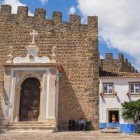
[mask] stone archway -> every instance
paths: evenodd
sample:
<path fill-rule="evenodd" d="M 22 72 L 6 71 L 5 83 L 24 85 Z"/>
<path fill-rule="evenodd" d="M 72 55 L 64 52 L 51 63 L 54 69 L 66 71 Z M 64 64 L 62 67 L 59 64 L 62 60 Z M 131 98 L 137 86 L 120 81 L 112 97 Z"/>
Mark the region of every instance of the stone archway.
<path fill-rule="evenodd" d="M 28 78 L 22 83 L 21 88 L 20 97 L 19 114 L 19 121 L 38 121 L 39 114 L 40 102 L 40 83 L 38 79 L 33 77 L 29 78 Z"/>

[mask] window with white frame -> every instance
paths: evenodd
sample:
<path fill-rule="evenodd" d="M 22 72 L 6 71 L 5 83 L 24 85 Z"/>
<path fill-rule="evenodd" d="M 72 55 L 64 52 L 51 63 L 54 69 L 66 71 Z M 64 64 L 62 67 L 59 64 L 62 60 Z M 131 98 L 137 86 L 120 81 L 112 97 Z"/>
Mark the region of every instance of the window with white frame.
<path fill-rule="evenodd" d="M 103 86 L 103 93 L 106 94 L 113 94 L 113 83 L 104 83 Z"/>
<path fill-rule="evenodd" d="M 140 93 L 140 83 L 138 82 L 134 82 L 129 84 L 130 88 L 130 93 L 135 94 L 136 93 Z"/>

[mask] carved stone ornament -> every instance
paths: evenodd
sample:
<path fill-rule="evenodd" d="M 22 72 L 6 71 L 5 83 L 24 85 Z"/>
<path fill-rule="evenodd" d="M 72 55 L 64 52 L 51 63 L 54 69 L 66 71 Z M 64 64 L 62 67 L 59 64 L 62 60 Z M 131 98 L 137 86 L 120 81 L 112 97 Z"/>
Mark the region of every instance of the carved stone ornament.
<path fill-rule="evenodd" d="M 13 47 L 11 45 L 9 48 L 9 54 L 8 54 L 6 63 L 12 63 L 13 61 Z"/>
<path fill-rule="evenodd" d="M 13 59 L 13 63 L 49 63 L 50 61 L 50 59 L 49 58 L 45 56 L 41 57 L 38 57 L 38 53 L 39 49 L 35 44 L 35 35 L 38 35 L 38 33 L 34 30 L 29 34 L 33 36 L 32 41 L 33 42 L 29 44 L 31 45 L 26 46 L 27 53 L 26 57 L 22 58 L 24 57 L 16 57 Z"/>
<path fill-rule="evenodd" d="M 57 54 L 57 47 L 55 46 L 53 46 L 52 49 L 51 62 L 56 62 Z"/>

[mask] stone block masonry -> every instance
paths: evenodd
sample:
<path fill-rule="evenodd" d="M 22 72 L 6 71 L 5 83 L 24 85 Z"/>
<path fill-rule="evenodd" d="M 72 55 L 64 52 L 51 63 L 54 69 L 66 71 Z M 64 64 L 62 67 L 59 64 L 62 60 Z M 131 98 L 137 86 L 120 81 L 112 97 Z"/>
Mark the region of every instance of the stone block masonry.
<path fill-rule="evenodd" d="M 36 9 L 33 17 L 28 16 L 28 7 L 24 7 L 22 6 L 18 7 L 17 14 L 11 14 L 11 5 L 1 5 L 0 18 L 0 80 L 2 83 L 3 79 L 3 68 L 2 64 L 7 60 L 8 51 L 10 46 L 13 46 L 14 49 L 13 54 L 14 57 L 19 56 L 25 57 L 26 53 L 25 47 L 31 40 L 29 33 L 34 29 L 39 33 L 35 41 L 37 46 L 39 49 L 39 56 L 51 56 L 51 49 L 54 45 L 57 46 L 57 62 L 61 63 L 63 67 L 62 78 L 60 78 L 59 93 L 59 101 L 58 112 L 59 116 L 58 121 L 59 128 L 67 128 L 67 123 L 70 118 L 77 120 L 82 117 L 92 122 L 94 129 L 98 129 L 98 109 L 99 99 L 98 95 L 99 91 L 99 63 L 98 40 L 98 20 L 97 16 L 89 17 L 88 18 L 87 24 L 81 24 L 81 17 L 78 15 L 70 15 L 70 22 L 62 22 L 62 12 L 54 12 L 52 19 L 46 19 L 46 11 L 42 9 Z M 0 92 L 2 97 L 2 86 L 0 83 Z"/>
<path fill-rule="evenodd" d="M 100 62 L 100 69 L 101 71 L 114 72 L 128 72 L 137 73 L 137 69 L 136 71 L 135 67 L 132 66 L 130 62 L 128 62 L 128 59 L 123 57 L 125 56 L 121 53 L 118 54 L 118 59 L 114 59 L 113 56 L 113 54 L 111 53 L 106 53 L 106 57 L 105 59 L 101 59 Z"/>

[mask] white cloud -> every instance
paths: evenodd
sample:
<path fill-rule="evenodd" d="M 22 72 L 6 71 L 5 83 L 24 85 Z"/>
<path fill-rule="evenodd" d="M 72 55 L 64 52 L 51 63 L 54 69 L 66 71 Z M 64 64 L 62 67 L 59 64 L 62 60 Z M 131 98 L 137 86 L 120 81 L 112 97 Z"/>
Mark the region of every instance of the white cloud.
<path fill-rule="evenodd" d="M 100 53 L 100 59 L 104 59 L 104 58 Z"/>
<path fill-rule="evenodd" d="M 44 4 L 48 2 L 48 0 L 40 0 L 41 3 Z"/>
<path fill-rule="evenodd" d="M 23 4 L 18 0 L 4 0 L 2 4 L 8 4 L 12 6 L 12 13 L 16 14 L 17 12 L 18 5 L 19 6 L 25 6 L 27 5 Z M 32 16 L 34 15 L 29 11 L 29 15 Z"/>
<path fill-rule="evenodd" d="M 137 68 L 140 64 L 140 20 L 139 16 L 140 10 L 140 1 L 138 0 L 87 0 L 77 0 L 78 4 L 78 8 L 84 16 L 92 16 L 97 15 L 99 19 L 100 36 L 108 43 L 109 47 L 113 47 L 130 54 L 131 55 L 132 55 L 136 58 L 137 62 Z"/>
<path fill-rule="evenodd" d="M 76 9 L 73 5 L 71 8 L 70 6 L 69 13 L 70 14 L 75 14 L 76 10 Z"/>

